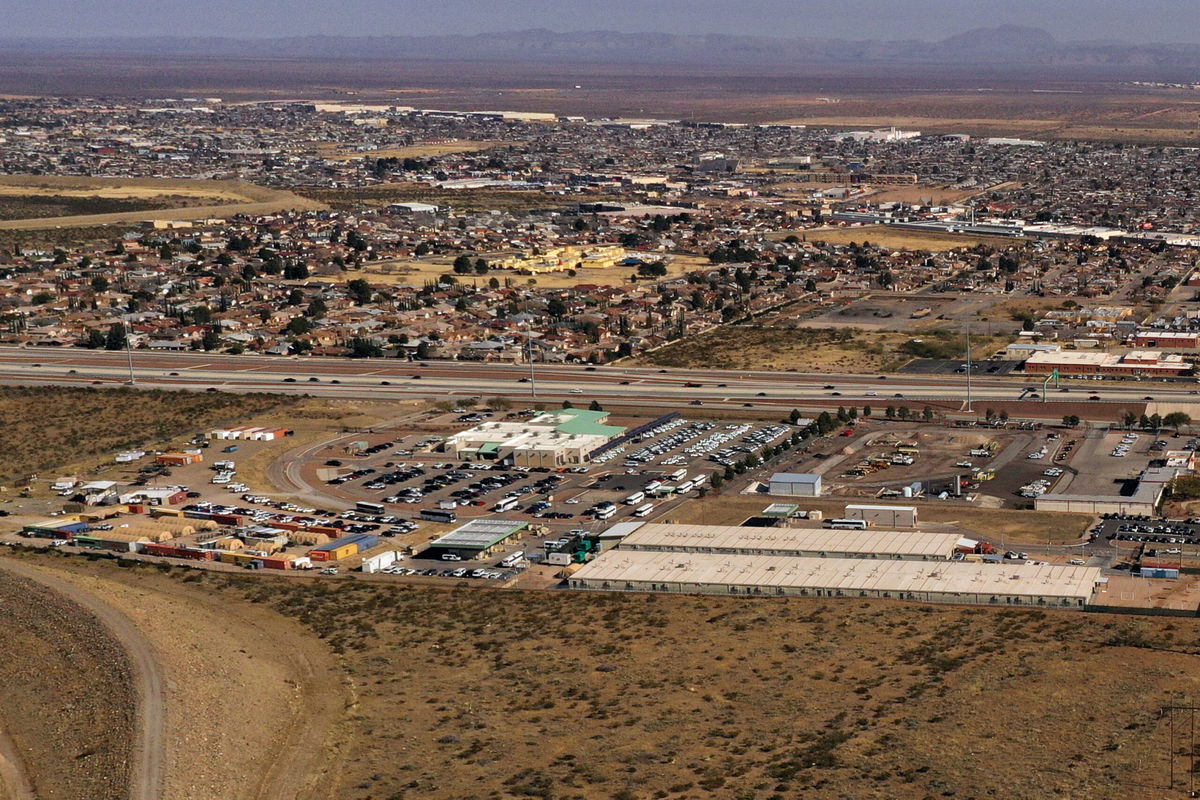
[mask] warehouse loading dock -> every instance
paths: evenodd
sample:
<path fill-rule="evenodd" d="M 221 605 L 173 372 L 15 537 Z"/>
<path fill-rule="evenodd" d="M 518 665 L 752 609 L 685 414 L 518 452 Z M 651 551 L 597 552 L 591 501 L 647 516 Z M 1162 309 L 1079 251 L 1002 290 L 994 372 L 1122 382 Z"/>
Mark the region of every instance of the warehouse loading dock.
<path fill-rule="evenodd" d="M 915 561 L 802 558 L 779 556 L 634 551 L 619 549 L 603 555 L 570 576 L 568 584 L 572 589 L 764 596 L 864 597 L 953 604 L 1039 606 L 1082 609 L 1088 604 L 1102 579 L 1100 569 L 1092 567 L 1018 564 L 999 565 L 964 562 L 928 563 Z"/>

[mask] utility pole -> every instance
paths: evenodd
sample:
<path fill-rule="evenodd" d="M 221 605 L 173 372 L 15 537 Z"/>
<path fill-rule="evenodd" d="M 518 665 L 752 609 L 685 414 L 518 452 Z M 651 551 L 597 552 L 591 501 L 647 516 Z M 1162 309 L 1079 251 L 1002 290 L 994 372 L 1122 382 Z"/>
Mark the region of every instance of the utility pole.
<path fill-rule="evenodd" d="M 527 328 L 526 332 L 527 342 L 527 348 L 530 372 L 530 377 L 531 393 L 532 399 L 536 401 L 537 397 L 536 390 L 536 381 L 534 365 L 534 359 L 532 347 L 532 330 Z"/>
<path fill-rule="evenodd" d="M 134 373 L 130 333 L 130 327 L 125 328 L 126 347 L 128 360 L 129 378 L 126 384 L 131 386 L 136 385 Z"/>
<path fill-rule="evenodd" d="M 967 391 L 966 398 L 966 406 L 965 411 L 968 413 L 973 413 L 972 402 L 972 368 L 969 325 L 968 323 L 965 330 L 966 348 L 966 363 L 967 367 L 966 382 L 966 387 Z"/>

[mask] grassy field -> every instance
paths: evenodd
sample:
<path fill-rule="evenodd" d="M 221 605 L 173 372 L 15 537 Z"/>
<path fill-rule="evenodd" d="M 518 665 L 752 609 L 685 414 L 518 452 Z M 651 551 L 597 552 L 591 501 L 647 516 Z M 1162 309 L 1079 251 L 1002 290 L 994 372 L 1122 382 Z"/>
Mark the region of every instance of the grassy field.
<path fill-rule="evenodd" d="M 195 203 L 193 198 L 176 195 L 164 195 L 154 199 L 121 199 L 96 196 L 8 194 L 0 191 L 0 220 L 6 220 L 117 213 L 136 212 L 158 209 L 186 207 Z"/>
<path fill-rule="evenodd" d="M 167 441 L 181 435 L 199 432 L 206 427 L 293 404 L 296 399 L 283 395 L 148 391 L 129 389 L 96 390 L 55 387 L 0 387 L 0 451 L 5 455 L 0 464 L 0 483 L 9 484 L 36 473 L 96 463 L 100 456 L 107 460 L 120 449 Z"/>
<path fill-rule="evenodd" d="M 289 581 L 206 575 L 196 581 L 236 605 L 236 593 L 300 620 L 338 652 L 357 695 L 348 723 L 354 741 L 334 794 L 345 800 L 499 798 L 718 800 L 790 798 L 1007 798 L 1164 796 L 1166 728 L 1158 707 L 1200 689 L 1200 678 L 1192 667 L 1200 623 L 1192 619 L 1129 618 L 1036 610 L 930 607 L 871 601 L 578 594 Z M 1084 681 L 1097 692 L 1070 689 Z"/>
<path fill-rule="evenodd" d="M 986 244 L 999 249 L 1010 247 L 1025 240 L 1004 237 L 933 233 L 896 228 L 882 225 L 872 225 L 847 228 L 822 228 L 805 231 L 801 236 L 811 242 L 826 242 L 831 244 L 866 243 L 884 248 L 940 252 L 962 247 L 973 247 L 979 244 Z"/>

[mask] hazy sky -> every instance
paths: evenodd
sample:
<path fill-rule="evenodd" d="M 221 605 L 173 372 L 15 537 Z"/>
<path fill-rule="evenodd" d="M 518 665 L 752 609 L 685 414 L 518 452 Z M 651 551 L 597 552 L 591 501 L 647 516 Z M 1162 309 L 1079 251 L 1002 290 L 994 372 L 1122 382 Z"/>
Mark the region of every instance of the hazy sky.
<path fill-rule="evenodd" d="M 1200 42 L 1200 2 L 1193 0 L 836 0 L 0 0 L 4 20 L 0 36 L 125 36 L 152 35 L 258 37 L 319 34 L 364 35 L 471 33 L 541 27 L 561 31 L 599 29 L 688 33 L 720 32 L 790 36 L 939 39 L 971 28 L 1001 24 L 1019 24 L 1043 27 L 1061 39 L 1120 39 L 1128 41 Z"/>

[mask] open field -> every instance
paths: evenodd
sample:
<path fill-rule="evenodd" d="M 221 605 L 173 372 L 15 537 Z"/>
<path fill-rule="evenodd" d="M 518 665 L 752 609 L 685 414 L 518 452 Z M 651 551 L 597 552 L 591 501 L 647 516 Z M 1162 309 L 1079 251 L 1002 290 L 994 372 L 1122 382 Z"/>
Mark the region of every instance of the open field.
<path fill-rule="evenodd" d="M 140 222 L 150 218 L 165 220 L 186 220 L 212 217 L 225 218 L 237 214 L 264 214 L 284 210 L 319 210 L 325 208 L 323 204 L 287 191 L 262 187 L 238 181 L 213 181 L 178 179 L 80 177 L 29 175 L 0 176 L 0 198 L 36 198 L 34 209 L 36 216 L 16 217 L 17 207 L 0 222 L 0 230 L 32 230 L 52 228 L 69 228 Z M 91 207 L 88 212 L 52 216 L 40 213 L 47 207 L 64 206 L 66 211 L 86 201 Z M 102 202 L 139 206 L 133 210 L 102 211 Z"/>
<path fill-rule="evenodd" d="M 5 631 L 0 647 L 0 670 L 4 676 L 4 702 L 0 704 L 0 728 L 12 742 L 15 765 L 36 794 L 28 795 L 9 785 L 9 798 L 94 798 L 98 800 L 124 800 L 129 797 L 130 768 L 135 727 L 135 698 L 130 660 L 115 637 L 89 611 L 39 583 L 0 569 L 0 607 L 4 608 Z M 0 769 L 0 796 L 13 773 Z"/>
<path fill-rule="evenodd" d="M 846 244 L 850 243 L 867 244 L 894 249 L 940 252 L 963 247 L 973 247 L 979 244 L 984 244 L 1001 249 L 1013 246 L 1023 240 L 1006 237 L 984 236 L 917 231 L 881 225 L 871 225 L 843 228 L 822 228 L 805 231 L 802 237 L 809 241 L 836 244 Z"/>
<path fill-rule="evenodd" d="M 232 602 L 196 586 L 192 575 L 172 580 L 152 566 L 119 567 L 111 563 L 19 554 L 0 559 L 0 580 L 13 580 L 7 568 L 32 569 L 98 598 L 130 621 L 153 648 L 153 655 L 166 676 L 162 795 L 165 800 L 203 800 L 216 797 L 244 800 L 272 797 L 324 798 L 343 743 L 338 726 L 349 698 L 344 679 L 327 647 L 301 627 L 254 603 Z M 80 696 L 78 706 L 103 708 L 107 688 L 96 681 L 60 680 L 96 696 Z M 42 635 L 53 637 L 63 621 L 54 618 L 42 620 Z M 75 675 L 70 664 L 54 673 L 65 676 Z M 70 797 L 108 797 L 103 794 L 74 793 Z M 237 712 L 231 713 L 230 696 L 237 696 Z M 98 636 L 104 633 L 103 625 L 94 624 Z"/>
<path fill-rule="evenodd" d="M 621 285 L 634 282 L 635 270 L 629 267 L 591 268 L 526 275 L 514 270 L 492 269 L 482 275 L 473 273 L 466 275 L 455 274 L 452 267 L 454 258 L 450 256 L 428 256 L 418 259 L 393 259 L 362 263 L 362 269 L 342 271 L 337 274 L 346 280 L 364 278 L 374 283 L 418 286 L 437 281 L 442 275 L 449 275 L 462 283 L 486 283 L 492 278 L 515 285 L 530 285 L 545 288 L 566 288 L 583 285 Z M 707 258 L 689 255 L 673 255 L 666 259 L 668 274 L 665 278 L 655 278 L 656 281 L 679 276 L 698 269 L 710 269 L 714 267 Z M 487 253 L 472 257 L 487 258 Z"/>
<path fill-rule="evenodd" d="M 755 325 L 729 325 L 672 343 L 636 357 L 629 363 L 663 367 L 772 370 L 847 373 L 870 373 L 894 371 L 914 357 L 959 357 L 966 349 L 956 334 L 930 330 L 920 332 L 921 343 L 913 343 L 913 333 L 878 330 L 867 331 L 854 327 L 835 328 L 817 323 L 810 327 L 798 327 Z M 983 357 L 994 349 L 994 341 L 981 336 L 972 338 L 972 352 Z"/>
<path fill-rule="evenodd" d="M 484 211 L 494 209 L 514 211 L 565 207 L 574 204 L 560 196 L 552 196 L 536 190 L 522 189 L 440 189 L 421 183 L 390 183 L 371 186 L 333 189 L 320 187 L 296 187 L 296 193 L 334 208 L 352 208 L 359 205 L 378 206 L 402 202 L 421 202 L 463 211 Z M 589 195 L 589 199 L 602 200 L 608 198 Z"/>
<path fill-rule="evenodd" d="M 427 158 L 460 153 L 477 152 L 502 145 L 518 144 L 518 142 L 485 141 L 430 142 L 401 147 L 364 151 L 341 151 L 334 143 L 317 143 L 318 151 L 322 157 L 331 160 L 351 160 L 369 158 Z"/>
<path fill-rule="evenodd" d="M 297 399 L 282 395 L 180 392 L 132 389 L 97 390 L 44 387 L 4 387 L 0 389 L 0 449 L 5 456 L 0 468 L 0 483 L 8 484 L 48 470 L 94 467 L 101 455 L 107 460 L 118 450 L 156 442 L 163 443 L 179 435 L 196 433 L 214 424 L 241 420 L 250 415 L 293 405 Z"/>
<path fill-rule="evenodd" d="M 237 592 L 303 621 L 338 651 L 359 695 L 351 725 L 355 745 L 334 793 L 341 798 L 716 798 L 890 798 L 1079 796 L 1118 799 L 1163 790 L 1166 727 L 1158 708 L 1200 688 L 1193 666 L 1197 620 L 1162 620 L 1034 610 L 925 607 L 887 602 L 541 593 L 303 582 L 204 575 L 196 583 L 229 599 Z M 1092 692 L 1065 690 L 1086 680 Z"/>

